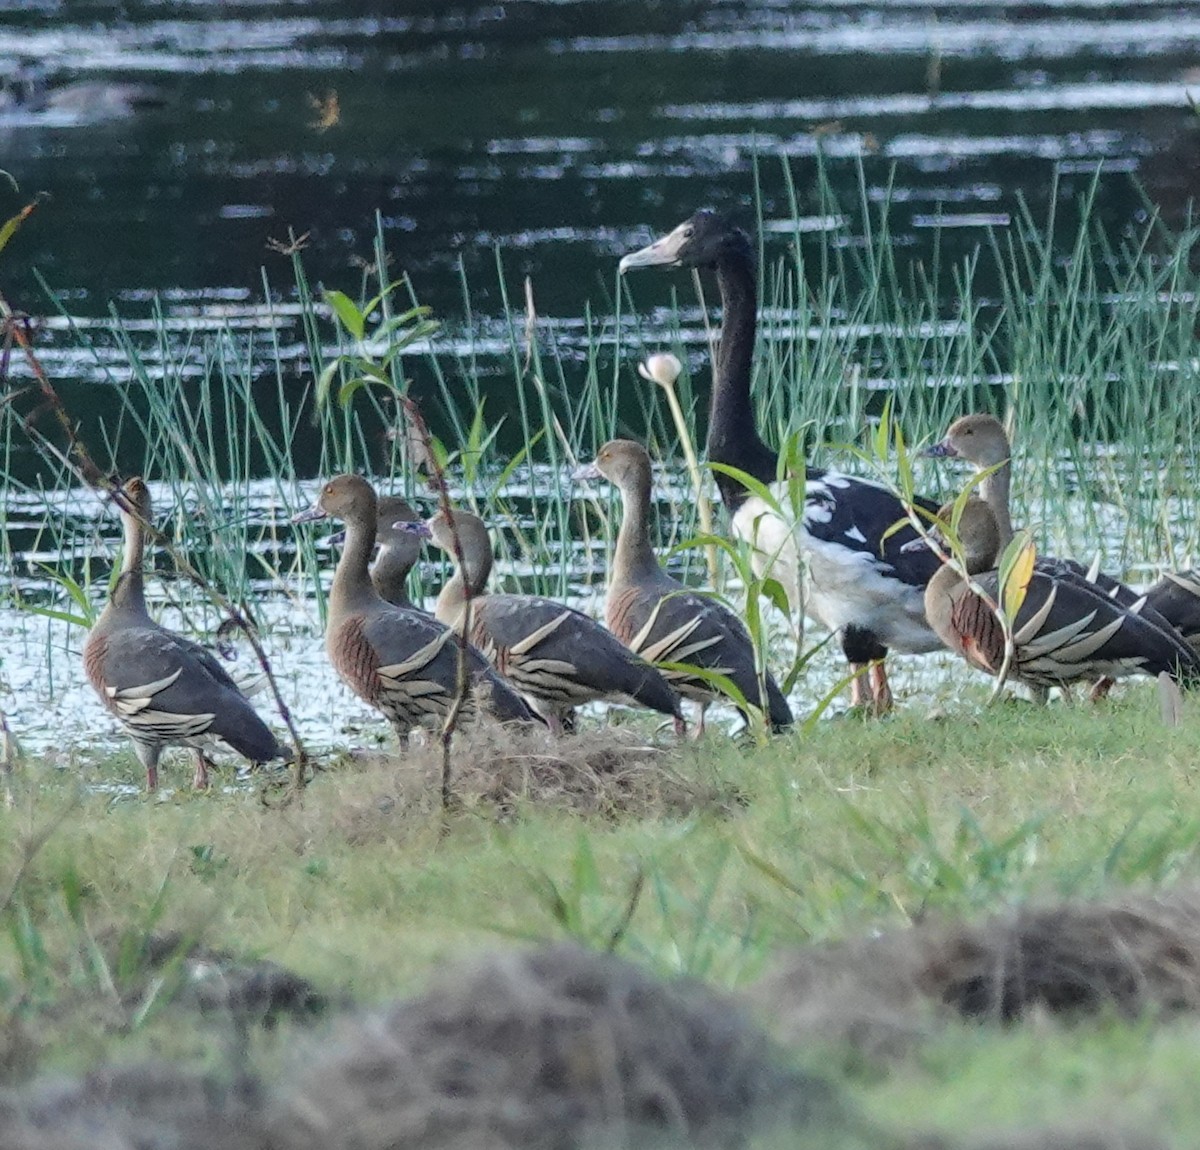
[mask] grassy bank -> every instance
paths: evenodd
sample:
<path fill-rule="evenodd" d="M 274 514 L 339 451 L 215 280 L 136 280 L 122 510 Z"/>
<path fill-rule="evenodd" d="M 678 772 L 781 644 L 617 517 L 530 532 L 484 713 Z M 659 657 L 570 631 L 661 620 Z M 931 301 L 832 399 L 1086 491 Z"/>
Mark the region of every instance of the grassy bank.
<path fill-rule="evenodd" d="M 828 722 L 816 738 L 780 738 L 764 749 L 739 748 L 723 738 L 651 755 L 630 735 L 591 735 L 572 752 L 495 737 L 461 746 L 460 808 L 445 826 L 435 804 L 434 756 L 341 763 L 321 774 L 298 806 L 248 792 L 118 800 L 80 789 L 80 782 L 112 777 L 113 763 L 85 765 L 79 778 L 30 766 L 13 780 L 14 806 L 0 813 L 0 885 L 7 942 L 0 950 L 1 1067 L 9 1081 L 46 1069 L 80 1070 L 103 1060 L 155 1056 L 217 1066 L 228 1057 L 229 1034 L 177 1010 L 171 973 L 150 974 L 144 941 L 170 932 L 245 960 L 269 959 L 304 977 L 334 1003 L 376 1004 L 419 987 L 449 959 L 536 940 L 571 938 L 627 956 L 663 975 L 685 973 L 741 994 L 790 948 L 905 927 L 921 919 L 976 919 L 1020 900 L 1094 896 L 1127 886 L 1165 885 L 1195 878 L 1200 819 L 1194 799 L 1200 716 L 1164 729 L 1152 690 L 1137 688 L 1110 706 L 1036 709 L 1015 703 L 977 712 L 968 698 L 939 720 L 911 710 L 883 723 Z M 1200 1120 L 1192 1082 L 1200 1066 L 1196 1024 L 1099 1016 L 1068 1025 L 1039 1015 L 1009 1028 L 965 1022 L 936 1030 L 898 1059 L 875 1060 L 804 1043 L 795 1058 L 837 1073 L 868 1112 L 892 1129 L 940 1129 L 951 1134 L 1086 1115 L 1186 1135 Z M 296 1023 L 254 1035 L 248 1057 L 267 1071 L 287 1061 Z M 782 1001 L 764 1019 L 769 1025 L 788 1013 Z"/>

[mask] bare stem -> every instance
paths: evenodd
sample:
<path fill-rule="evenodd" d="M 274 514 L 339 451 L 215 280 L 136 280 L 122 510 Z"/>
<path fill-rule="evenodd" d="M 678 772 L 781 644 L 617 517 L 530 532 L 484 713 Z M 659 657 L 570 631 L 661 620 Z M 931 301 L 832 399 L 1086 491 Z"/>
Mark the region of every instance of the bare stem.
<path fill-rule="evenodd" d="M 456 694 L 442 727 L 440 738 L 442 749 L 441 801 L 443 813 L 447 812 L 453 800 L 452 781 L 452 743 L 470 687 L 468 668 L 469 639 L 472 623 L 472 588 L 464 578 L 464 608 L 458 634 L 458 655 L 456 673 Z M 399 398 L 409 424 L 408 442 L 417 449 L 419 460 L 438 499 L 440 509 L 450 530 L 454 559 L 460 570 L 464 569 L 464 556 L 444 472 L 432 447 L 432 438 L 417 402 L 406 395 Z"/>

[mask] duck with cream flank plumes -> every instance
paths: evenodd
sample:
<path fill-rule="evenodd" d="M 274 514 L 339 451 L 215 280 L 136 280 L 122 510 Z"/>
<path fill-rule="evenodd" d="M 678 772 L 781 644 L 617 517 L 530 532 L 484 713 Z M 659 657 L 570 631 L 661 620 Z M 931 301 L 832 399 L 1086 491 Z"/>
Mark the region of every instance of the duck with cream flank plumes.
<path fill-rule="evenodd" d="M 985 413 L 976 413 L 961 417 L 952 423 L 942 440 L 925 449 L 923 455 L 938 458 L 962 459 L 979 472 L 988 472 L 977 484 L 975 494 L 990 506 L 997 524 L 1001 553 L 1014 536 L 1011 518 L 1011 444 L 1003 425 L 996 417 Z M 1072 576 L 1088 580 L 1123 606 L 1136 608 L 1141 598 L 1133 589 L 1101 572 L 1091 573 L 1078 561 L 1038 555 L 1037 565 L 1044 573 L 1059 577 Z"/>
<path fill-rule="evenodd" d="M 421 725 L 437 725 L 444 721 L 458 695 L 459 640 L 452 629 L 416 609 L 395 606 L 382 600 L 371 580 L 368 565 L 376 538 L 378 498 L 369 483 L 360 477 L 346 473 L 325 484 L 315 506 L 295 517 L 294 522 L 301 523 L 331 517 L 345 524 L 345 542 L 329 594 L 325 641 L 328 657 L 341 678 L 360 698 L 381 712 L 393 728 L 402 746 L 407 746 L 410 730 Z M 534 716 L 476 649 L 467 647 L 467 669 L 472 685 L 461 714 L 469 720 L 482 708 L 501 721 L 532 721 Z"/>
<path fill-rule="evenodd" d="M 930 551 L 906 552 L 903 545 L 918 536 L 910 524 L 888 534 L 890 528 L 907 517 L 906 508 L 894 494 L 877 483 L 827 470 L 806 468 L 803 512 L 794 523 L 729 475 L 718 472 L 716 480 L 735 535 L 753 546 L 757 573 L 768 571 L 784 585 L 794 611 L 803 611 L 838 635 L 845 655 L 855 672 L 870 666 L 868 685 L 870 707 L 878 714 L 891 706 L 891 694 L 883 661 L 890 649 L 912 653 L 935 651 L 941 644 L 924 619 L 923 590 L 938 567 Z M 708 461 L 740 470 L 769 487 L 784 510 L 789 506 L 788 481 L 780 477 L 778 456 L 760 439 L 751 402 L 751 378 L 757 326 L 756 262 L 748 235 L 715 212 L 701 210 L 660 240 L 621 259 L 621 272 L 644 267 L 699 268 L 715 270 L 723 310 L 722 333 L 714 365 L 707 443 Z M 860 676 L 851 688 L 855 702 L 865 702 Z M 916 502 L 931 513 L 938 505 L 920 497 Z"/>
<path fill-rule="evenodd" d="M 469 637 L 557 734 L 569 724 L 575 707 L 596 700 L 624 702 L 672 716 L 678 734 L 684 731 L 680 699 L 653 665 L 628 650 L 609 631 L 581 612 L 541 596 L 486 592 L 493 561 L 492 547 L 484 521 L 467 511 L 454 510 L 453 525 L 443 511 L 422 525 L 428 538 L 455 560 L 456 570 L 439 595 L 435 610 L 436 618 L 459 629 L 469 609 Z M 455 535 L 462 561 L 456 556 Z"/>
<path fill-rule="evenodd" d="M 141 478 L 128 480 L 117 494 L 124 534 L 124 550 L 121 570 L 108 602 L 85 642 L 82 660 L 87 677 L 106 708 L 118 719 L 134 743 L 135 751 L 146 772 L 148 791 L 158 786 L 158 764 L 164 747 L 183 744 L 194 749 L 197 760 L 193 782 L 197 790 L 208 787 L 210 763 L 204 749 L 218 740 L 256 764 L 290 756 L 263 721 L 211 651 L 156 624 L 147 611 L 144 592 L 145 527 L 153 514 L 149 490 Z"/>
<path fill-rule="evenodd" d="M 1195 648 L 1200 637 L 1200 585 L 1190 573 L 1168 575 L 1143 595 L 1104 572 L 1090 571 L 1077 561 L 1067 558 L 1038 556 L 1036 569 L 1055 578 L 1085 580 L 1124 607 L 1140 614 L 1150 623 L 1164 630 L 1176 632 Z M 991 414 L 975 413 L 961 417 L 951 425 L 943 439 L 926 450 L 925 454 L 937 457 L 962 459 L 980 472 L 989 472 L 978 482 L 977 493 L 992 509 L 999 531 L 1001 552 L 1013 538 L 1010 508 L 1011 467 L 1011 444 L 1003 424 Z M 1104 677 L 1093 686 L 1092 698 L 1096 700 L 1106 695 L 1113 681 Z"/>
<path fill-rule="evenodd" d="M 794 721 L 787 702 L 769 670 L 760 677 L 750 636 L 736 614 L 711 596 L 696 592 L 664 572 L 649 540 L 651 461 L 644 447 L 628 440 L 612 440 L 601 447 L 593 463 L 576 470 L 575 480 L 608 479 L 619 489 L 624 507 L 607 594 L 605 620 L 610 631 L 633 651 L 655 664 L 685 664 L 727 676 L 746 701 L 761 708 L 773 730 L 782 730 Z M 700 705 L 697 734 L 703 734 L 706 706 L 725 697 L 712 681 L 695 674 L 661 668 L 676 691 Z"/>
<path fill-rule="evenodd" d="M 1034 568 L 1013 624 L 1014 655 L 1008 676 L 1039 691 L 1106 676 L 1117 678 L 1135 674 L 1156 675 L 1165 672 L 1186 688 L 1200 684 L 1200 657 L 1173 632 L 1168 632 L 1121 605 L 1084 580 L 1057 577 Z M 932 577 L 924 595 L 930 624 L 946 646 L 987 674 L 998 675 L 1006 652 L 1003 628 L 989 604 L 968 585 L 961 571 L 948 562 Z M 970 497 L 963 506 L 957 530 L 967 574 L 995 602 L 1002 596 L 997 570 L 1001 534 L 991 507 L 979 497 Z M 950 523 L 955 505 L 948 503 L 937 512 L 942 523 Z M 920 539 L 905 544 L 911 551 L 930 550 L 928 540 Z M 943 535 L 934 533 L 944 548 Z"/>

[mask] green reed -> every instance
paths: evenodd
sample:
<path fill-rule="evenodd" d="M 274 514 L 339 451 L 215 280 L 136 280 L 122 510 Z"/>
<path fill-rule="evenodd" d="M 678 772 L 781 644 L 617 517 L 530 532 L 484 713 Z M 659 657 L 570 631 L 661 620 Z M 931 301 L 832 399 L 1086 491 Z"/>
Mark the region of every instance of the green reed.
<path fill-rule="evenodd" d="M 106 332 L 71 331 L 74 348 L 115 350 L 122 369 L 102 368 L 119 401 L 119 415 L 87 425 L 96 454 L 116 469 L 141 472 L 167 487 L 173 536 L 192 553 L 201 572 L 244 603 L 271 587 L 320 597 L 322 561 L 307 533 L 294 537 L 284 520 L 305 502 L 304 482 L 343 470 L 367 471 L 386 489 L 410 495 L 422 490 L 398 423 L 397 391 L 418 398 L 464 498 L 505 530 L 510 571 L 524 589 L 562 597 L 602 564 L 571 545 L 610 542 L 618 509 L 610 492 L 572 488 L 569 471 L 614 434 L 643 439 L 674 473 L 681 456 L 677 433 L 655 390 L 633 370 L 646 353 L 672 349 L 686 364 L 676 388 L 694 441 L 702 441 L 716 295 L 713 284 L 677 275 L 668 286 L 672 305 L 652 322 L 638 300 L 663 293 L 646 275 L 616 284 L 604 310 L 569 319 L 538 314 L 536 282 L 527 289 L 495 254 L 502 315 L 478 318 L 466 274 L 460 271 L 462 316 L 439 316 L 439 331 L 398 350 L 406 329 L 396 319 L 420 304 L 420 286 L 404 276 L 389 285 L 382 227 L 378 228 L 371 264 L 345 294 L 361 302 L 377 297 L 359 341 L 338 322 L 308 280 L 301 251 L 292 254 L 292 307 L 266 304 L 267 330 L 188 334 L 156 307 L 149 338 L 114 312 Z M 1107 567 L 1182 563 L 1199 545 L 1194 474 L 1200 407 L 1192 342 L 1197 323 L 1196 228 L 1171 233 L 1152 213 L 1140 224 L 1109 230 L 1095 216 L 1095 185 L 1072 204 L 1051 193 L 1048 218 L 1020 204 L 1007 227 L 982 228 L 970 254 L 950 259 L 937 228 L 925 259 L 912 259 L 897 238 L 898 211 L 886 194 L 872 203 L 864 176 L 857 203 L 839 203 L 823 170 L 804 199 L 787 165 L 761 165 L 758 180 L 782 188 L 792 220 L 816 214 L 836 222 L 820 231 L 761 232 L 760 298 L 764 309 L 753 384 L 760 424 L 774 444 L 798 434 L 809 460 L 863 470 L 862 460 L 838 445 L 863 443 L 887 396 L 909 444 L 935 437 L 958 413 L 981 408 L 1010 413 L 1018 441 L 1014 515 L 1046 545 L 1088 557 L 1105 540 Z M 347 404 L 317 402 L 316 383 L 327 376 L 337 394 L 364 359 L 384 364 L 384 386 L 362 387 Z M 659 541 L 666 547 L 698 533 L 691 499 L 663 505 Z M 47 516 L 45 547 L 78 550 L 78 525 Z M 966 476 L 922 465 L 917 485 L 941 495 L 961 486 Z M 3 433 L 0 481 L 13 490 L 15 426 L 8 420 Z M 250 500 L 252 479 L 269 483 L 271 513 Z M 41 480 L 52 488 L 70 484 L 62 467 L 46 465 Z M 703 557 L 685 548 L 682 561 L 699 577 Z"/>

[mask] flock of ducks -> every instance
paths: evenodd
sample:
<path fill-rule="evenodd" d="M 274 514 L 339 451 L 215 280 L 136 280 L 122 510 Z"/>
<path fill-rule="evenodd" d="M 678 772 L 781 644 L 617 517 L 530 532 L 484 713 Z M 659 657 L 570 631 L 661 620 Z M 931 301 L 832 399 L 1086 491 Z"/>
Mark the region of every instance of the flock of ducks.
<path fill-rule="evenodd" d="M 1144 595 L 1067 559 L 1037 558 L 1008 637 L 990 604 L 1002 594 L 997 564 L 1013 533 L 1009 507 L 1011 446 L 1002 424 L 990 415 L 965 415 L 928 454 L 965 460 L 984 475 L 956 516 L 961 565 L 945 561 L 954 506 L 917 497 L 910 508 L 881 483 L 808 467 L 802 509 L 787 513 L 792 480 L 758 434 L 749 392 L 758 307 L 750 237 L 713 212 L 700 211 L 660 240 L 621 259 L 621 272 L 649 266 L 714 270 L 723 306 L 723 331 L 713 371 L 707 451 L 734 535 L 750 543 L 755 570 L 781 580 L 794 614 L 806 614 L 837 634 L 852 672 L 852 701 L 878 715 L 893 705 L 884 662 L 890 649 L 921 653 L 948 648 L 990 675 L 1006 672 L 1044 699 L 1049 689 L 1089 681 L 1098 697 L 1120 676 L 1166 674 L 1185 688 L 1200 683 L 1200 578 L 1191 572 L 1170 573 Z M 683 585 L 663 570 L 650 540 L 651 460 L 640 443 L 613 439 L 575 477 L 608 481 L 620 490 L 623 510 L 605 604 L 605 624 L 544 596 L 487 592 L 493 550 L 485 523 L 458 508 L 423 521 L 403 499 L 378 496 L 366 479 L 346 473 L 329 481 L 299 523 L 329 518 L 345 524 L 345 540 L 330 589 L 325 644 L 330 662 L 350 689 L 384 716 L 404 746 L 414 728 L 441 724 L 460 698 L 463 721 L 485 713 L 502 722 L 541 723 L 557 734 L 572 731 L 577 707 L 597 700 L 622 702 L 667 715 L 682 735 L 684 698 L 699 705 L 697 732 L 703 732 L 706 707 L 719 698 L 759 712 L 775 732 L 792 725 L 790 706 L 737 615 L 714 597 Z M 210 741 L 220 740 L 255 764 L 290 756 L 211 652 L 152 621 L 143 598 L 143 556 L 151 506 L 146 484 L 135 477 L 116 493 L 126 539 L 122 567 L 108 603 L 84 645 L 83 666 L 100 699 L 129 733 L 153 791 L 162 748 L 180 743 L 196 750 L 195 786 L 208 785 Z M 426 541 L 450 555 L 455 568 L 429 615 L 408 598 L 407 577 Z M 911 520 L 923 515 L 938 521 L 931 531 L 919 531 Z M 752 491 L 736 473 L 757 481 Z"/>

